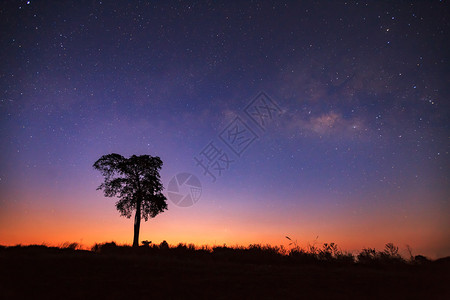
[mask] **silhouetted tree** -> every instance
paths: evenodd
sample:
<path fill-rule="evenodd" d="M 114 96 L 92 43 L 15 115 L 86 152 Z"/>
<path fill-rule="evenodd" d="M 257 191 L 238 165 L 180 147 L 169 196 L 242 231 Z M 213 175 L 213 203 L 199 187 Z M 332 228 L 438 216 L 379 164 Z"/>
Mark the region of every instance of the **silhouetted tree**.
<path fill-rule="evenodd" d="M 160 180 L 159 172 L 163 164 L 160 158 L 147 155 L 133 156 L 126 158 L 118 154 L 113 153 L 103 156 L 94 163 L 93 167 L 101 172 L 104 177 L 104 181 L 96 190 L 103 190 L 105 197 L 116 197 L 120 199 L 116 202 L 116 207 L 122 215 L 128 218 L 132 217 L 132 211 L 136 210 L 135 215 L 134 230 L 133 247 L 139 247 L 139 234 L 141 217 L 147 221 L 149 217 L 152 218 L 167 209 L 166 197 L 162 194 L 163 186 Z"/>

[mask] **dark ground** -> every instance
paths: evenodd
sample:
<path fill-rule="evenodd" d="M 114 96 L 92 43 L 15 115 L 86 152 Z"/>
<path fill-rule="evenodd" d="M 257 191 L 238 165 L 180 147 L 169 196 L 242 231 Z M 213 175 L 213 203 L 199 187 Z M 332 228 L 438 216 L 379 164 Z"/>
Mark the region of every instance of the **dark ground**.
<path fill-rule="evenodd" d="M 107 299 L 129 298 L 134 299 L 145 299 L 166 298 L 170 299 L 191 298 L 201 299 L 256 298 L 283 299 L 289 298 L 322 299 L 450 299 L 450 265 L 448 259 L 417 265 L 406 264 L 392 265 L 331 264 L 317 263 L 297 263 L 278 261 L 251 261 L 217 258 L 210 255 L 184 255 L 153 253 L 149 254 L 135 253 L 98 253 L 77 250 L 38 247 L 0 248 L 0 299 L 68 299 Z"/>

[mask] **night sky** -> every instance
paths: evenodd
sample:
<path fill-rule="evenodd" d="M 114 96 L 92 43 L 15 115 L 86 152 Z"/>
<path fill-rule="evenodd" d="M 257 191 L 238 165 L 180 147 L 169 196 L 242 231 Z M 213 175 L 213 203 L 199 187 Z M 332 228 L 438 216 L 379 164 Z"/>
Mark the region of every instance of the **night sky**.
<path fill-rule="evenodd" d="M 409 244 L 414 253 L 437 257 L 450 255 L 449 121 L 450 78 L 450 4 L 446 1 L 222 1 L 187 2 L 119 1 L 2 1 L 0 5 L 0 88 L 0 245 L 42 243 L 57 245 L 69 241 L 89 246 L 96 242 L 112 241 L 132 244 L 133 219 L 121 218 L 114 205 L 115 201 L 96 189 L 103 179 L 91 165 L 102 155 L 112 153 L 160 156 L 164 163 L 160 176 L 166 189 L 172 177 L 182 173 L 193 174 L 201 183 L 201 197 L 188 207 L 179 207 L 168 197 L 169 210 L 141 225 L 141 241 L 219 245 L 245 245 L 257 243 L 287 246 L 286 234 L 303 247 L 313 243 L 335 242 L 343 249 L 352 251 L 367 247 L 383 248 L 385 243 L 392 242 L 403 250 Z"/>

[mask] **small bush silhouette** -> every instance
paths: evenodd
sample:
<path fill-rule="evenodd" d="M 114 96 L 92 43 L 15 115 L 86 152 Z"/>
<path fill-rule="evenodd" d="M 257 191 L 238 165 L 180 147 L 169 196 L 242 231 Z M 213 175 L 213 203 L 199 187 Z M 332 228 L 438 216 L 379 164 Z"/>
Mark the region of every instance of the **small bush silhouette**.
<path fill-rule="evenodd" d="M 152 242 L 147 240 L 143 240 L 145 241 L 141 241 L 142 245 L 145 247 L 149 247 Z"/>
<path fill-rule="evenodd" d="M 383 252 L 380 252 L 379 255 L 382 261 L 387 262 L 399 262 L 403 261 L 403 258 L 399 255 L 398 250 L 399 250 L 397 246 L 396 246 L 392 243 L 387 243 Z"/>
<path fill-rule="evenodd" d="M 422 264 L 427 263 L 431 262 L 429 261 L 431 260 L 426 257 L 422 255 L 418 255 L 414 256 L 414 257 L 412 262 L 418 264 Z"/>
<path fill-rule="evenodd" d="M 364 264 L 377 264 L 382 263 L 386 264 L 399 263 L 404 262 L 404 260 L 398 252 L 398 247 L 391 243 L 386 243 L 384 251 L 377 251 L 373 248 L 368 248 L 364 249 L 358 254 L 357 258 L 359 263 Z"/>
<path fill-rule="evenodd" d="M 318 260 L 315 254 L 307 251 L 299 247 L 290 250 L 288 256 L 293 262 L 300 263 L 314 263 Z"/>
<path fill-rule="evenodd" d="M 102 244 L 96 244 L 92 247 L 91 251 L 103 254 L 125 254 L 132 253 L 132 250 L 130 246 L 124 245 L 119 246 L 114 241 Z"/>
<path fill-rule="evenodd" d="M 169 247 L 168 243 L 164 240 L 164 241 L 160 243 L 159 248 L 159 249 L 164 250 L 170 249 L 169 248 Z"/>
<path fill-rule="evenodd" d="M 71 250 L 74 250 L 81 249 L 81 246 L 77 243 L 75 242 L 71 243 L 67 242 L 63 244 L 60 248 Z"/>
<path fill-rule="evenodd" d="M 336 244 L 334 243 L 329 243 L 331 244 L 325 243 L 323 244 L 323 248 L 317 251 L 317 255 L 319 259 L 319 260 L 328 261 L 332 261 L 340 252 L 338 249 Z"/>
<path fill-rule="evenodd" d="M 355 258 L 353 254 L 349 253 L 345 253 L 341 252 L 335 257 L 336 261 L 341 263 L 344 264 L 353 264 L 355 262 Z"/>
<path fill-rule="evenodd" d="M 111 243 L 106 243 L 101 246 L 101 251 L 104 252 L 110 252 L 114 251 L 117 247 L 117 244 L 114 242 L 109 242 Z"/>
<path fill-rule="evenodd" d="M 358 254 L 357 259 L 359 263 L 361 263 L 366 264 L 375 262 L 377 259 L 377 253 L 375 249 L 373 248 L 365 248 Z"/>
<path fill-rule="evenodd" d="M 394 257 L 399 256 L 398 251 L 398 247 L 396 246 L 392 243 L 388 243 L 385 245 L 385 249 L 384 252 L 387 256 L 391 256 Z"/>

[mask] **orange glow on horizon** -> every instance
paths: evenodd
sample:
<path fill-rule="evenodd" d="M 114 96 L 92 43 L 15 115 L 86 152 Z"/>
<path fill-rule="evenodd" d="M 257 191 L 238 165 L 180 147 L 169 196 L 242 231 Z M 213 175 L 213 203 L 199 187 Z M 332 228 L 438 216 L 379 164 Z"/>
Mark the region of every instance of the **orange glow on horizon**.
<path fill-rule="evenodd" d="M 199 208 L 196 212 L 185 209 L 174 208 L 141 225 L 140 240 L 151 240 L 155 245 L 165 240 L 172 245 L 180 243 L 212 246 L 225 244 L 229 246 L 256 244 L 278 246 L 282 245 L 289 250 L 289 241 L 284 236 L 288 236 L 302 248 L 315 243 L 319 246 L 323 243 L 335 242 L 343 250 L 355 252 L 368 247 L 382 250 L 387 242 L 392 242 L 404 250 L 407 244 L 411 246 L 415 254 L 422 254 L 435 258 L 446 255 L 445 251 L 440 253 L 438 248 L 449 249 L 448 245 L 441 242 L 445 240 L 445 232 L 440 233 L 438 224 L 429 215 L 424 221 L 429 227 L 420 226 L 384 215 L 377 215 L 371 217 L 340 213 L 333 217 L 325 213 L 319 214 L 315 212 L 313 217 L 308 217 L 308 213 L 300 211 L 290 213 L 299 217 L 295 220 L 287 216 L 273 215 L 270 220 L 257 212 L 237 214 L 224 210 L 220 213 L 216 212 L 212 215 L 203 213 Z M 120 217 L 110 204 L 108 210 L 92 212 L 86 216 L 82 209 L 67 211 L 40 208 L 19 216 L 3 216 L 0 232 L 0 244 L 8 246 L 18 244 L 44 244 L 58 246 L 66 242 L 77 242 L 89 249 L 93 244 L 114 241 L 119 244 L 132 244 L 133 220 Z"/>
<path fill-rule="evenodd" d="M 343 250 L 355 252 L 368 247 L 382 250 L 387 242 L 392 242 L 405 251 L 407 245 L 411 246 L 415 255 L 421 254 L 434 258 L 450 255 L 449 230 L 443 217 L 436 217 L 435 211 L 439 211 L 439 207 L 422 207 L 418 201 L 416 206 L 392 205 L 388 211 L 382 207 L 357 211 L 357 204 L 331 207 L 318 199 L 314 203 L 296 204 L 281 206 L 275 205 L 269 209 L 263 206 L 255 207 L 253 203 L 245 201 L 246 194 L 232 203 L 221 206 L 216 203 L 227 203 L 226 199 L 217 199 L 213 202 L 206 196 L 193 207 L 182 209 L 169 202 L 169 210 L 146 222 L 141 222 L 140 240 L 151 240 L 155 245 L 165 240 L 172 245 L 180 243 L 200 245 L 242 245 L 257 244 L 289 247 L 288 236 L 301 247 L 305 248 L 310 244 L 335 243 Z M 120 244 L 131 244 L 133 235 L 133 219 L 120 217 L 114 206 L 114 199 L 105 198 L 99 195 L 91 199 L 82 194 L 75 193 L 63 203 L 47 200 L 36 201 L 34 197 L 25 194 L 22 201 L 14 204 L 5 205 L 0 213 L 0 245 L 33 244 L 45 244 L 57 246 L 67 242 L 76 242 L 90 248 L 93 244 L 114 241 Z M 84 202 L 78 199 L 89 199 Z"/>

